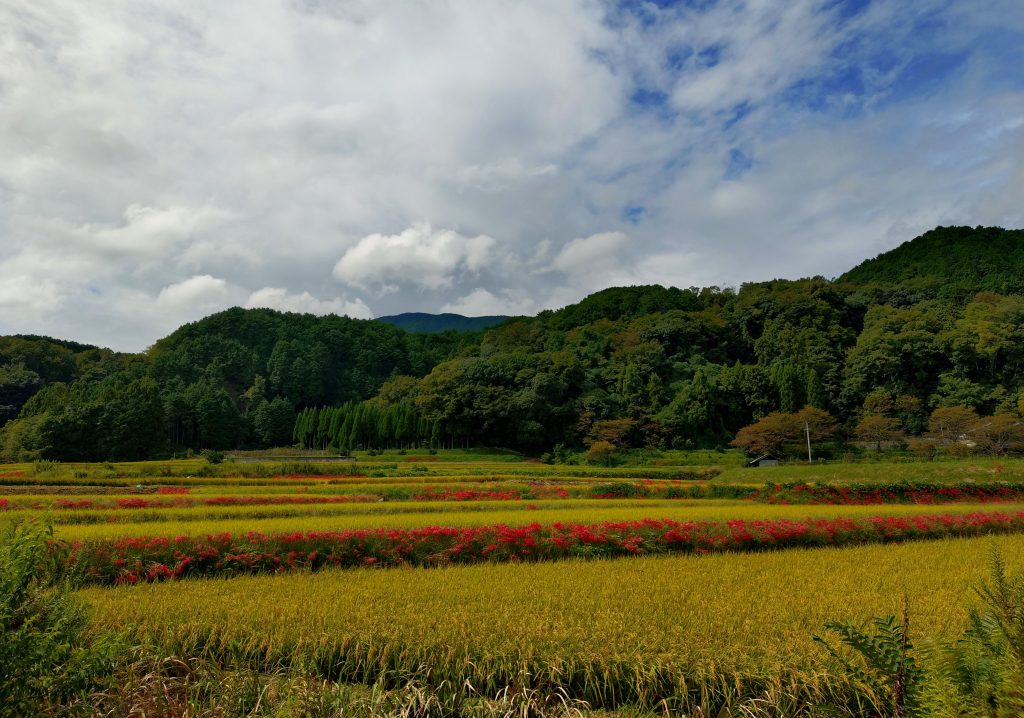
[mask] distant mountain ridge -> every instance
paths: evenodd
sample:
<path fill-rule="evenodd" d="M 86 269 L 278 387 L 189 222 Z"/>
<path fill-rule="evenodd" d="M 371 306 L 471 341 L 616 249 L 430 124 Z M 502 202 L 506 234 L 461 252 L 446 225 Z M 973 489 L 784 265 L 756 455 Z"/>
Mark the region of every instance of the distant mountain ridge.
<path fill-rule="evenodd" d="M 511 317 L 502 315 L 471 317 L 453 313 L 444 313 L 436 314 L 417 312 L 409 312 L 394 315 L 378 317 L 377 320 L 413 333 L 435 333 L 452 330 L 457 331 L 478 331 L 492 327 Z"/>

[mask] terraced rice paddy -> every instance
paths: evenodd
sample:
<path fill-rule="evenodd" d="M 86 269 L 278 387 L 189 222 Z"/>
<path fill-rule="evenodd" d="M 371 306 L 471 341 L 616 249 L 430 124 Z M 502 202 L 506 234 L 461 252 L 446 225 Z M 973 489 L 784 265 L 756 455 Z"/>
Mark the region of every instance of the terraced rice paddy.
<path fill-rule="evenodd" d="M 410 528 L 436 525 L 453 526 L 478 526 L 494 524 L 523 525 L 533 523 L 592 523 L 604 521 L 632 521 L 650 518 L 684 521 L 706 520 L 787 518 L 791 519 L 849 517 L 935 513 L 936 507 L 927 505 L 847 506 L 809 505 L 770 506 L 734 501 L 647 501 L 613 502 L 598 500 L 575 500 L 508 507 L 497 503 L 457 504 L 334 505 L 326 507 L 273 507 L 249 508 L 161 510 L 158 514 L 143 512 L 149 520 L 131 521 L 132 516 L 99 511 L 73 513 L 65 518 L 80 518 L 81 522 L 56 524 L 55 533 L 60 539 L 77 540 L 138 536 L 197 536 L 219 533 L 318 531 L 370 528 Z M 942 513 L 965 513 L 988 510 L 1022 511 L 1024 504 L 956 504 L 942 507 Z M 28 512 L 14 512 L 26 516 Z"/>
<path fill-rule="evenodd" d="M 185 654 L 213 656 L 226 663 L 269 667 L 296 662 L 330 677 L 351 680 L 398 666 L 431 665 L 436 679 L 469 680 L 480 690 L 497 689 L 523 673 L 555 675 L 581 697 L 598 706 L 635 701 L 651 704 L 693 686 L 788 674 L 810 692 L 822 678 L 823 655 L 811 638 L 829 618 L 848 617 L 861 621 L 875 615 L 898 613 L 904 592 L 908 595 L 916 629 L 923 635 L 951 636 L 962 627 L 969 588 L 984 575 L 992 540 L 982 538 L 881 546 L 693 557 L 656 557 L 521 565 L 501 564 L 430 569 L 334 571 L 86 590 L 99 625 L 126 626 L 137 635 Z M 1024 564 L 1024 536 L 998 538 L 998 544 L 1011 565 Z"/>
<path fill-rule="evenodd" d="M 279 670 L 355 683 L 408 674 L 494 693 L 511 682 L 556 686 L 596 707 L 671 705 L 708 710 L 770 691 L 783 691 L 801 705 L 846 694 L 845 679 L 833 672 L 813 637 L 827 620 L 897 613 L 903 594 L 909 597 L 916 634 L 941 639 L 962 630 L 969 588 L 986 573 L 987 554 L 996 543 L 1012 569 L 1024 565 L 1024 462 L 792 467 L 753 471 L 724 466 L 658 466 L 621 470 L 529 464 L 510 458 L 475 455 L 469 460 L 438 460 L 434 457 L 361 457 L 358 470 L 342 474 L 336 465 L 228 464 L 214 467 L 195 461 L 122 465 L 0 466 L 0 522 L 41 520 L 54 525 L 55 551 L 70 549 L 90 558 L 77 568 L 94 582 L 138 585 L 84 588 L 96 630 L 115 626 L 164 654 L 201 657 L 222 666 Z M 837 537 L 865 545 L 800 548 Z M 325 560 L 342 541 L 354 556 Z M 217 551 L 191 566 L 206 547 Z"/>

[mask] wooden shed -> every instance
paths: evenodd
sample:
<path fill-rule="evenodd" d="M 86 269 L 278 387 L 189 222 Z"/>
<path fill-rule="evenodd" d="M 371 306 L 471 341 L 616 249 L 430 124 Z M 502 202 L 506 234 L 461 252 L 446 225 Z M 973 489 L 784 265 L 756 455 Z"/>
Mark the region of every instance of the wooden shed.
<path fill-rule="evenodd" d="M 773 466 L 778 466 L 782 460 L 778 456 L 771 454 L 764 454 L 748 462 L 747 466 L 753 468 Z"/>

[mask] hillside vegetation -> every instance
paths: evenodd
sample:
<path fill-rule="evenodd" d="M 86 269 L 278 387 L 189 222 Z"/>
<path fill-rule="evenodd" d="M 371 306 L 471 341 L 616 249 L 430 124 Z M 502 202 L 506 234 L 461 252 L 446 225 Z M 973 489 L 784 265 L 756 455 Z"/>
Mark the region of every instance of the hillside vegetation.
<path fill-rule="evenodd" d="M 610 288 L 562 309 L 509 320 L 484 332 L 409 333 L 386 323 L 235 308 L 184 326 L 140 355 L 125 355 L 39 337 L 0 338 L 0 403 L 10 421 L 2 431 L 0 459 L 133 460 L 201 449 L 254 448 L 298 442 L 310 447 L 338 449 L 470 445 L 500 446 L 538 453 L 584 447 L 715 448 L 729 443 L 741 428 L 776 412 L 794 413 L 809 405 L 839 420 L 840 436 L 860 435 L 881 447 L 888 436 L 921 435 L 936 407 L 964 407 L 981 415 L 1019 416 L 1024 375 L 1024 232 L 991 228 L 938 228 L 831 281 L 819 278 L 746 284 L 738 289 L 683 289 L 648 286 Z"/>
<path fill-rule="evenodd" d="M 1008 230 L 997 228 L 938 227 L 875 258 L 862 263 L 840 277 L 840 281 L 866 285 L 898 286 L 903 291 L 911 290 L 924 296 L 964 302 L 979 291 L 1007 294 L 1024 294 L 1024 230 Z"/>

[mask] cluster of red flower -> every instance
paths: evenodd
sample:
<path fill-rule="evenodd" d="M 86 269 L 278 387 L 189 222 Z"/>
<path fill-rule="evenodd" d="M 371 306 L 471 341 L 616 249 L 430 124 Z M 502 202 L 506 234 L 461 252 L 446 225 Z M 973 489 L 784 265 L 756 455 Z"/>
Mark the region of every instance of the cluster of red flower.
<path fill-rule="evenodd" d="M 489 561 L 537 561 L 579 556 L 618 556 L 672 552 L 704 554 L 714 552 L 843 545 L 1024 531 L 1024 512 L 977 512 L 958 514 L 795 520 L 674 521 L 653 519 L 592 524 L 531 524 L 522 526 L 430 527 L 403 529 L 375 529 L 266 535 L 252 532 L 243 535 L 219 534 L 203 536 L 143 537 L 72 543 L 53 542 L 53 547 L 68 568 L 96 583 L 132 583 L 198 575 L 227 574 L 333 567 L 427 565 Z"/>

